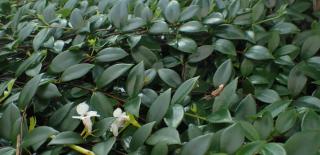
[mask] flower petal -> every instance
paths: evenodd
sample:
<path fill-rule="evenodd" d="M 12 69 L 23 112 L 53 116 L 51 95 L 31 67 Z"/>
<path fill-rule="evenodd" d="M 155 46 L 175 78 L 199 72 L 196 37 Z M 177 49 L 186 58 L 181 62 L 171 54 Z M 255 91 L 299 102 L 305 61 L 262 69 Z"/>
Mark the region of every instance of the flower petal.
<path fill-rule="evenodd" d="M 112 132 L 114 136 L 118 136 L 118 128 L 119 128 L 115 120 L 111 125 L 110 131 Z"/>
<path fill-rule="evenodd" d="M 115 117 L 121 117 L 122 115 L 122 110 L 119 108 L 118 108 L 114 110 L 113 115 Z"/>
<path fill-rule="evenodd" d="M 84 102 L 80 103 L 78 106 L 77 104 L 76 110 L 79 115 L 83 115 L 88 112 L 89 108 L 89 106 Z"/>
<path fill-rule="evenodd" d="M 72 116 L 72 118 L 77 119 L 84 119 L 84 117 L 80 116 Z"/>
<path fill-rule="evenodd" d="M 97 111 L 88 111 L 86 114 L 87 116 L 92 117 L 99 117 L 101 116 L 97 114 Z"/>
<path fill-rule="evenodd" d="M 84 125 L 87 130 L 87 131 L 90 135 L 92 132 L 92 122 L 90 118 L 91 117 L 87 117 L 83 119 L 82 120 L 82 121 Z"/>

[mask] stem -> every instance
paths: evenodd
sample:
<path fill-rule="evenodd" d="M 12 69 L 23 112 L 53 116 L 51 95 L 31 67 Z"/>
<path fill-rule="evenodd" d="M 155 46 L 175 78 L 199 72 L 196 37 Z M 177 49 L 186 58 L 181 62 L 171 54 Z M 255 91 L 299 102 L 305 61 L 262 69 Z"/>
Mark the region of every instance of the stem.
<path fill-rule="evenodd" d="M 193 114 L 189 113 L 185 113 L 185 115 L 196 118 L 201 120 L 208 121 L 205 117 L 200 116 Z"/>
<path fill-rule="evenodd" d="M 95 155 L 95 153 L 82 147 L 75 145 L 69 145 L 68 147 L 82 154 L 87 155 Z"/>

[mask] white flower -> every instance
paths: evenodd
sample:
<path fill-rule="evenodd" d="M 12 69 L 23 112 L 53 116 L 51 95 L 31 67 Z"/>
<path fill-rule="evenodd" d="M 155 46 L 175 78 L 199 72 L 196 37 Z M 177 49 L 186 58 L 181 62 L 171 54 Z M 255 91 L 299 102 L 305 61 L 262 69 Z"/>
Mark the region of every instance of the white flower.
<path fill-rule="evenodd" d="M 81 116 L 72 116 L 72 118 L 79 119 L 81 119 L 84 125 L 87 130 L 88 134 L 91 134 L 92 130 L 92 124 L 91 117 L 100 117 L 100 115 L 98 115 L 96 111 L 89 111 L 89 106 L 84 102 L 82 103 L 80 103 L 76 108 L 77 113 Z"/>
<path fill-rule="evenodd" d="M 125 123 L 129 120 L 129 116 L 125 114 L 127 113 L 123 112 L 122 111 L 120 108 L 118 108 L 114 110 L 113 115 L 116 118 L 111 125 L 110 131 L 112 132 L 114 136 L 118 136 L 118 132 L 119 128 L 123 127 Z"/>

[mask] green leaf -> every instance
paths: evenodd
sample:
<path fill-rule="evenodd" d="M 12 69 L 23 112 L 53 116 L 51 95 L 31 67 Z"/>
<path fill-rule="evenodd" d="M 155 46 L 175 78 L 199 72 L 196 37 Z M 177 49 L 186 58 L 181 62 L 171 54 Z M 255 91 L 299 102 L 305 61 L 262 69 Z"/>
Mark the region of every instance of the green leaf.
<path fill-rule="evenodd" d="M 11 147 L 4 147 L 0 148 L 0 154 L 3 155 L 15 155 L 16 153 L 16 149 Z"/>
<path fill-rule="evenodd" d="M 208 114 L 207 120 L 212 123 L 232 123 L 233 121 L 230 113 L 228 109 L 221 109 L 219 110 L 214 112 L 209 115 Z"/>
<path fill-rule="evenodd" d="M 16 72 L 15 77 L 19 77 L 21 75 L 28 69 L 35 66 L 37 63 L 41 63 L 38 61 L 40 61 L 42 57 L 45 53 L 43 52 L 34 52 L 32 55 L 22 62 L 16 70 Z"/>
<path fill-rule="evenodd" d="M 235 118 L 239 119 L 246 120 L 251 116 L 255 114 L 256 114 L 257 108 L 256 103 L 254 99 L 250 93 L 249 95 L 248 95 L 243 99 L 242 99 L 236 109 L 235 114 Z"/>
<path fill-rule="evenodd" d="M 229 109 L 229 107 L 239 101 L 238 96 L 236 92 L 238 81 L 238 79 L 236 78 L 227 85 L 225 86 L 223 90 L 220 94 L 219 96 L 215 97 L 214 104 L 213 103 L 212 111 L 214 112 L 218 111 L 222 109 Z"/>
<path fill-rule="evenodd" d="M 159 143 L 157 144 L 152 148 L 151 155 L 167 155 L 168 153 L 168 146 L 164 143 Z"/>
<path fill-rule="evenodd" d="M 253 22 L 254 22 L 260 19 L 264 12 L 264 5 L 262 0 L 260 0 L 252 7 L 252 11 L 251 15 L 252 13 L 252 18 Z"/>
<path fill-rule="evenodd" d="M 202 31 L 203 27 L 203 26 L 200 22 L 196 21 L 191 21 L 186 23 L 185 23 L 179 27 L 179 31 L 187 33 L 194 33 Z"/>
<path fill-rule="evenodd" d="M 290 110 L 288 111 L 284 111 L 280 113 L 276 121 L 275 128 L 278 132 L 283 133 L 287 131 L 294 126 L 295 123 L 297 119 L 297 114 L 295 110 Z"/>
<path fill-rule="evenodd" d="M 171 89 L 169 89 L 164 92 L 158 97 L 157 98 L 152 104 L 149 109 L 148 113 L 147 114 L 147 122 L 150 122 L 155 121 L 157 124 L 160 123 L 163 118 L 167 112 L 169 107 L 171 96 Z"/>
<path fill-rule="evenodd" d="M 273 32 L 274 31 L 278 31 L 281 34 L 289 34 L 296 33 L 300 31 L 298 27 L 295 25 L 291 23 L 285 22 L 280 22 L 278 23 L 272 27 Z"/>
<path fill-rule="evenodd" d="M 248 50 L 245 54 L 246 57 L 254 60 L 265 60 L 272 59 L 274 58 L 267 48 L 264 47 L 259 45 L 256 45 L 252 47 L 248 49 Z"/>
<path fill-rule="evenodd" d="M 166 117 L 164 119 L 165 122 L 168 127 L 170 127 L 177 128 L 183 119 L 184 115 L 184 110 L 182 105 L 178 104 L 175 104 L 172 106 L 171 107 L 167 113 Z"/>
<path fill-rule="evenodd" d="M 196 82 L 198 81 L 199 77 L 195 77 L 193 78 L 192 78 L 182 83 L 178 88 L 174 94 L 171 101 L 171 104 L 182 104 L 182 103 L 185 98 L 192 90 L 195 86 Z"/>
<path fill-rule="evenodd" d="M 129 55 L 128 54 L 128 53 L 122 49 L 121 48 L 113 47 L 107 47 L 109 48 L 105 48 L 100 51 L 96 56 L 95 60 L 99 62 L 110 62 L 114 61 L 119 60 Z"/>
<path fill-rule="evenodd" d="M 43 29 L 37 33 L 38 34 L 34 37 L 33 42 L 33 48 L 35 51 L 39 51 L 38 50 L 49 36 L 51 32 L 51 29 L 47 28 L 45 28 Z"/>
<path fill-rule="evenodd" d="M 180 38 L 177 43 L 172 46 L 176 47 L 179 50 L 183 52 L 190 53 L 194 53 L 197 49 L 197 45 L 195 41 L 193 39 L 187 38 L 183 37 L 185 38 Z"/>
<path fill-rule="evenodd" d="M 102 118 L 111 117 L 113 112 L 113 105 L 110 99 L 106 97 L 103 93 L 99 92 L 94 92 L 91 97 L 90 101 L 90 105 L 98 112 L 98 114 L 102 116 Z"/>
<path fill-rule="evenodd" d="M 82 53 L 74 52 L 64 51 L 66 52 L 59 53 L 52 61 L 49 67 L 51 72 L 58 73 L 63 72 L 65 70 L 69 67 L 73 65 L 75 65 L 79 63 L 83 58 Z"/>
<path fill-rule="evenodd" d="M 172 0 L 172 2 L 171 0 L 165 9 L 164 14 L 166 18 L 166 20 L 170 22 L 171 23 L 175 23 L 179 19 L 181 11 L 180 10 L 180 6 L 178 2 L 176 0 Z"/>
<path fill-rule="evenodd" d="M 318 52 L 320 48 L 320 44 L 318 44 L 320 41 L 320 36 L 316 35 L 312 36 L 311 36 L 306 39 L 303 44 L 301 49 L 301 53 L 300 54 L 303 59 L 305 59 L 309 58 L 313 56 Z"/>
<path fill-rule="evenodd" d="M 260 140 L 260 136 L 258 131 L 256 129 L 251 123 L 244 121 L 240 121 L 239 123 L 246 138 L 250 140 L 251 141 L 255 141 Z"/>
<path fill-rule="evenodd" d="M 284 145 L 282 145 L 279 143 L 269 143 L 265 145 L 264 146 L 261 152 L 262 152 L 263 155 L 287 155 L 286 151 L 283 146 Z"/>
<path fill-rule="evenodd" d="M 200 9 L 198 5 L 191 5 L 189 6 L 182 11 L 180 16 L 179 21 L 182 22 L 188 20 L 192 18 L 198 13 L 199 9 Z"/>
<path fill-rule="evenodd" d="M 307 81 L 307 77 L 301 72 L 297 66 L 293 68 L 292 68 L 289 74 L 288 79 L 288 89 L 291 95 L 294 96 L 298 96 L 301 92 L 305 86 Z"/>
<path fill-rule="evenodd" d="M 203 23 L 209 25 L 215 25 L 220 24 L 224 22 L 224 16 L 219 12 L 214 12 L 208 16 L 204 18 Z"/>
<path fill-rule="evenodd" d="M 33 146 L 33 150 L 37 150 L 40 146 L 41 145 L 51 136 L 56 134 L 59 133 L 59 132 L 52 128 L 47 126 L 40 126 L 32 130 L 29 134 L 25 136 L 23 142 L 22 141 L 22 146 L 25 147 Z M 34 147 L 35 146 L 37 146 L 38 147 Z"/>
<path fill-rule="evenodd" d="M 257 130 L 259 133 L 261 138 L 263 139 L 267 139 L 273 130 L 273 123 L 274 125 L 273 119 L 271 113 L 267 112 L 263 114 L 261 118 L 259 118 L 254 122 L 254 126 Z"/>
<path fill-rule="evenodd" d="M 37 95 L 42 98 L 47 99 L 58 97 L 61 97 L 62 95 L 59 91 L 56 85 L 51 83 L 43 85 L 42 85 L 38 88 Z"/>
<path fill-rule="evenodd" d="M 301 126 L 302 131 L 313 131 L 311 130 L 315 131 L 320 130 L 320 124 L 318 122 L 320 121 L 320 117 L 317 113 L 312 110 L 308 110 L 303 116 Z"/>
<path fill-rule="evenodd" d="M 150 145 L 155 145 L 159 143 L 163 143 L 169 145 L 177 144 L 181 144 L 181 143 L 178 131 L 174 128 L 170 127 L 165 127 L 167 128 L 162 128 L 157 131 L 154 133 L 147 139 L 146 143 Z"/>
<path fill-rule="evenodd" d="M 285 45 L 280 48 L 277 49 L 277 51 L 276 49 L 274 53 L 276 57 L 287 55 L 295 52 L 299 50 L 299 49 L 296 45 L 288 44 L 289 45 Z"/>
<path fill-rule="evenodd" d="M 230 39 L 241 40 L 246 39 L 246 37 L 243 31 L 238 27 L 234 25 L 225 24 L 220 26 L 217 29 L 216 35 L 222 38 L 226 39 Z"/>
<path fill-rule="evenodd" d="M 84 25 L 84 21 L 82 15 L 81 16 L 81 11 L 77 8 L 75 8 L 71 13 L 70 18 L 70 22 L 72 26 L 74 29 L 78 29 L 82 27 Z"/>
<path fill-rule="evenodd" d="M 246 59 L 243 59 L 243 60 L 240 67 L 240 71 L 243 76 L 249 76 L 252 72 L 254 68 L 254 65 L 252 61 L 248 59 L 244 58 Z"/>
<path fill-rule="evenodd" d="M 144 65 L 143 61 L 141 62 L 132 68 L 128 75 L 128 78 L 126 82 L 126 87 L 128 95 L 132 97 L 138 95 L 143 87 L 144 85 Z"/>
<path fill-rule="evenodd" d="M 19 30 L 18 37 L 19 41 L 21 41 L 21 42 L 25 40 L 26 38 L 30 36 L 30 35 L 34 30 L 36 26 L 36 23 L 32 22 L 29 22 L 27 25 Z"/>
<path fill-rule="evenodd" d="M 146 24 L 145 22 L 146 21 L 141 18 L 131 18 L 133 19 L 129 19 L 127 22 L 127 24 L 122 27 L 122 31 L 127 32 L 135 30 L 139 28 L 140 28 Z"/>
<path fill-rule="evenodd" d="M 286 110 L 286 109 L 289 105 L 292 102 L 289 100 L 281 100 L 274 102 L 271 104 L 267 106 L 257 114 L 262 114 L 266 112 L 270 112 L 273 118 L 277 116 L 282 112 Z"/>
<path fill-rule="evenodd" d="M 236 56 L 236 50 L 234 45 L 231 41 L 224 39 L 217 39 L 219 40 L 215 41 L 213 45 L 214 49 L 223 54 L 229 55 Z"/>
<path fill-rule="evenodd" d="M 181 152 L 181 155 L 205 155 L 206 153 L 209 149 L 211 144 L 212 138 L 212 134 L 207 134 L 195 138 L 183 145 Z"/>
<path fill-rule="evenodd" d="M 295 106 L 302 107 L 307 107 L 312 108 L 316 110 L 320 110 L 320 99 L 316 97 L 310 96 L 304 96 L 300 97 L 297 99 L 296 100 L 294 103 Z"/>
<path fill-rule="evenodd" d="M 180 85 L 182 81 L 179 74 L 175 72 L 175 71 L 171 69 L 163 68 L 164 69 L 159 69 L 158 72 L 159 76 L 164 82 L 170 86 L 175 88 L 179 86 Z"/>
<path fill-rule="evenodd" d="M 57 135 L 50 141 L 48 145 L 58 145 L 75 144 L 79 144 L 83 143 L 83 140 L 81 136 L 77 133 L 70 131 L 65 131 L 67 132 L 62 132 Z"/>
<path fill-rule="evenodd" d="M 40 83 L 42 76 L 42 74 L 40 74 L 34 77 L 26 83 L 21 92 L 19 96 L 18 104 L 17 104 L 20 109 L 23 109 L 28 106 L 32 99 L 34 95 L 35 95 Z"/>
<path fill-rule="evenodd" d="M 110 21 L 115 25 L 115 27 L 119 28 L 124 25 L 127 21 L 128 17 L 128 2 L 124 0 L 123 0 L 116 2 L 116 3 L 112 8 L 110 11 L 109 16 Z"/>
<path fill-rule="evenodd" d="M 229 154 L 231 154 L 235 153 L 236 150 L 240 148 L 244 141 L 244 136 L 242 132 L 242 130 L 239 124 L 233 124 L 222 131 L 220 141 L 220 146 L 221 150 Z"/>
<path fill-rule="evenodd" d="M 115 121 L 115 118 L 113 117 L 107 117 L 109 118 L 105 118 L 95 123 L 94 123 L 93 127 L 94 131 L 94 136 L 99 137 L 104 135 L 104 133 L 105 135 L 107 131 L 110 131 L 111 124 Z"/>
<path fill-rule="evenodd" d="M 93 145 L 92 151 L 97 155 L 104 155 L 108 154 L 111 150 L 113 146 L 116 141 L 116 139 L 117 138 L 113 137 L 107 140 L 108 141 L 101 142 L 97 144 L 94 147 Z"/>
<path fill-rule="evenodd" d="M 261 141 L 257 141 L 249 143 L 248 143 L 242 146 L 236 153 L 236 155 L 252 155 L 257 153 L 260 152 L 260 151 L 265 144 L 265 142 Z"/>
<path fill-rule="evenodd" d="M 227 59 L 229 60 L 224 61 L 217 69 L 213 77 L 213 84 L 215 87 L 219 87 L 219 85 L 224 84 L 222 85 L 226 85 L 231 78 L 233 70 L 233 65 L 231 61 L 231 59 Z"/>
<path fill-rule="evenodd" d="M 320 146 L 319 138 L 320 138 L 319 132 L 318 131 L 316 132 L 300 132 L 296 133 L 287 140 L 284 146 L 288 155 L 300 155 L 304 154 L 315 155 L 317 154 Z"/>
<path fill-rule="evenodd" d="M 149 30 L 149 32 L 153 34 L 157 34 L 168 33 L 169 31 L 169 27 L 167 23 L 163 21 L 158 21 L 154 23 Z"/>
<path fill-rule="evenodd" d="M 140 46 L 138 47 L 133 49 L 131 55 L 136 62 L 140 62 L 143 61 L 144 65 L 149 68 L 150 67 L 159 60 L 158 59 L 158 58 L 156 54 L 154 53 L 148 48 L 144 46 Z"/>
<path fill-rule="evenodd" d="M 130 147 L 129 147 L 131 151 L 137 150 L 140 146 L 144 144 L 144 143 L 147 139 L 151 133 L 152 131 L 152 129 L 155 124 L 155 122 L 151 122 L 151 123 L 146 124 L 141 127 L 135 131 L 135 132 L 132 136 L 132 140 L 130 142 Z"/>
<path fill-rule="evenodd" d="M 48 124 L 51 126 L 56 126 L 62 122 L 63 120 L 67 115 L 71 109 L 73 105 L 73 103 L 68 103 L 62 106 L 58 109 L 50 116 Z"/>
<path fill-rule="evenodd" d="M 119 77 L 123 74 L 127 72 L 133 65 L 131 64 L 116 64 L 107 68 L 98 78 L 96 83 L 99 88 L 101 88 L 107 85 Z"/>
<path fill-rule="evenodd" d="M 3 112 L 1 117 L 0 120 L 0 127 L 1 125 L 0 132 L 0 137 L 3 137 L 5 139 L 10 140 L 12 135 L 14 126 L 14 122 L 16 122 L 21 116 L 20 117 L 20 112 L 18 108 L 13 104 L 9 104 Z M 16 137 L 12 138 L 15 139 L 16 139 Z"/>
<path fill-rule="evenodd" d="M 278 93 L 275 91 L 271 89 L 265 89 L 261 90 L 257 90 L 255 93 L 255 97 L 260 101 L 267 103 L 273 103 L 280 100 L 281 99 Z"/>
<path fill-rule="evenodd" d="M 209 45 L 204 45 L 199 47 L 198 47 L 196 52 L 190 55 L 189 54 L 188 61 L 188 62 L 192 63 L 196 63 L 201 61 L 205 59 L 211 55 L 213 51 L 214 47 L 213 49 L 213 46 Z"/>
<path fill-rule="evenodd" d="M 69 81 L 80 78 L 89 72 L 94 66 L 93 64 L 83 63 L 79 64 L 77 64 L 69 67 L 65 70 L 61 76 L 61 81 L 65 82 L 68 81 Z"/>
<path fill-rule="evenodd" d="M 124 107 L 126 111 L 130 113 L 131 114 L 136 115 L 134 116 L 139 117 L 139 114 L 141 102 L 141 97 L 139 96 L 136 97 L 130 100 L 126 103 Z"/>

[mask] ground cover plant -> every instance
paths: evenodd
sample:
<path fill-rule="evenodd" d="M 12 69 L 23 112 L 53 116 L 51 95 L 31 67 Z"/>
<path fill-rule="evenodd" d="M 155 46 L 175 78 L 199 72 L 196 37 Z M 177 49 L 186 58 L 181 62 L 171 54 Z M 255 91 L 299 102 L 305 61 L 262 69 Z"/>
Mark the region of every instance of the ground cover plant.
<path fill-rule="evenodd" d="M 184 155 L 251 155 L 255 154 L 268 155 L 319 155 L 320 140 L 320 58 L 318 53 L 320 46 L 320 29 L 317 0 L 74 0 L 0 0 L 0 155 L 52 155 L 67 154 L 104 155 L 108 154 L 153 155 L 179 154 Z"/>

